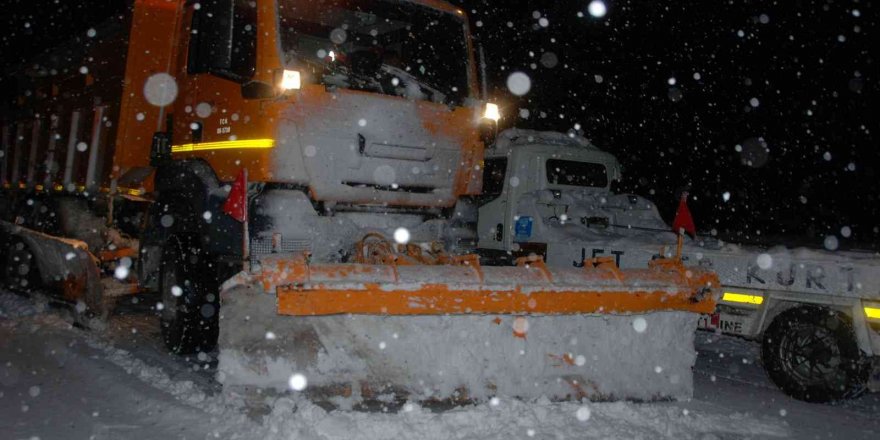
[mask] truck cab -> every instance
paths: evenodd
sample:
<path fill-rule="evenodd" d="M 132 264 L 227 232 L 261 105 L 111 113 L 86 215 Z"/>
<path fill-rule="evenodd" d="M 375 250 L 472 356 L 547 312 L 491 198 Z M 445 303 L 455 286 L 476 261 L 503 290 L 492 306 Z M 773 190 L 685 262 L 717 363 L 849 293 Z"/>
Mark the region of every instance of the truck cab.
<path fill-rule="evenodd" d="M 704 315 L 697 324 L 700 328 L 761 341 L 763 363 L 771 379 L 791 396 L 808 401 L 831 401 L 854 396 L 866 389 L 880 390 L 880 282 L 876 275 L 880 270 L 880 258 L 876 253 L 799 248 L 742 246 L 699 235 L 683 239 L 682 260 L 717 272 L 723 289 L 715 313 Z M 637 268 L 658 257 L 674 257 L 677 238 L 651 201 L 636 195 L 614 193 L 611 186 L 622 176 L 618 160 L 581 137 L 560 133 L 512 129 L 500 133 L 494 147 L 487 149 L 483 166 L 484 192 L 477 200 L 476 247 L 484 259 L 495 264 L 509 264 L 514 258 L 531 254 L 541 255 L 550 267 L 579 267 L 592 257 L 612 257 L 619 268 Z"/>
<path fill-rule="evenodd" d="M 611 188 L 621 177 L 620 164 L 614 156 L 601 150 L 584 138 L 560 133 L 523 130 L 508 130 L 501 133 L 494 147 L 486 150 L 483 168 L 484 189 L 478 200 L 477 246 L 487 258 L 501 260 L 532 253 L 541 255 L 552 265 L 580 266 L 584 257 L 576 258 L 581 249 L 576 249 L 574 255 L 559 250 L 581 242 L 601 242 L 619 239 L 635 230 L 674 240 L 652 202 L 638 196 L 613 194 Z M 614 254 L 590 251 L 588 257 Z"/>
<path fill-rule="evenodd" d="M 440 1 L 272 1 L 212 0 L 186 5 L 172 12 L 179 22 L 172 52 L 167 55 L 180 91 L 165 113 L 171 115 L 169 159 L 154 176 L 160 206 L 197 206 L 199 212 L 210 212 L 212 224 L 204 225 L 196 215 L 195 232 L 183 231 L 186 235 L 206 235 L 210 253 L 238 258 L 240 228 L 218 209 L 227 197 L 223 187 L 246 168 L 251 184 L 251 258 L 267 254 L 308 252 L 319 261 L 343 260 L 351 245 L 370 231 L 389 236 L 397 227 L 407 228 L 415 240 L 429 241 L 438 236 L 430 221 L 455 204 L 459 196 L 479 193 L 481 175 L 474 171 L 483 151 L 478 132 L 483 113 L 467 17 L 461 9 Z M 144 112 L 147 119 L 166 117 L 157 106 L 134 102 L 125 121 L 135 121 L 135 112 Z M 192 189 L 204 203 L 194 203 L 179 182 L 181 175 L 194 175 Z M 165 234 L 148 240 L 148 248 L 158 250 L 167 238 Z"/>

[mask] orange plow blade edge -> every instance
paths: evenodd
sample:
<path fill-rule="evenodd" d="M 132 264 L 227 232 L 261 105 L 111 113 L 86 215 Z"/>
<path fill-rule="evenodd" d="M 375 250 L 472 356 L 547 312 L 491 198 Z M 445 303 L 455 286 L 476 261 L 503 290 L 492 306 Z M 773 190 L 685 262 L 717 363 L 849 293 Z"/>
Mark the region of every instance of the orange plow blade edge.
<path fill-rule="evenodd" d="M 356 398 L 389 394 L 402 399 L 486 398 L 501 395 L 525 398 L 650 400 L 689 397 L 692 393 L 693 337 L 698 315 L 715 310 L 716 274 L 672 260 L 653 260 L 647 269 L 621 270 L 605 258 L 585 262 L 584 268 L 547 268 L 539 258 L 520 259 L 516 267 L 481 267 L 475 258 L 456 258 L 444 265 L 308 264 L 304 258 L 264 258 L 256 270 L 243 272 L 223 285 L 221 313 L 219 379 L 227 387 L 253 386 L 287 389 L 291 375 L 308 378 L 309 392 L 335 390 Z"/>

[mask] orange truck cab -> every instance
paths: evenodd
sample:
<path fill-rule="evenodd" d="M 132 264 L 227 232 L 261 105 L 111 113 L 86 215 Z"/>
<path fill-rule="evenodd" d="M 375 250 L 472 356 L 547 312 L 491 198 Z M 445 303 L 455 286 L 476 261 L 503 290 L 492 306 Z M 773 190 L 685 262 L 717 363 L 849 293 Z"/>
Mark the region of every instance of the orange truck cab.
<path fill-rule="evenodd" d="M 94 254 L 127 246 L 137 248 L 129 280 L 136 280 L 141 288 L 164 291 L 179 284 L 195 290 L 212 289 L 241 265 L 243 226 L 222 210 L 231 183 L 242 170 L 247 170 L 250 215 L 248 249 L 255 265 L 266 254 L 309 252 L 316 261 L 347 261 L 352 244 L 371 231 L 389 235 L 402 227 L 414 241 L 442 240 L 444 219 L 460 196 L 477 194 L 481 189 L 482 124 L 486 104 L 480 100 L 472 40 L 464 12 L 442 1 L 318 0 L 134 0 L 127 13 L 89 31 L 89 35 L 39 57 L 23 73 L 19 105 L 4 115 L 0 179 L 5 189 L 3 219 L 47 234 L 83 240 Z M 168 307 L 166 321 L 173 326 L 181 310 Z M 215 305 L 216 298 L 199 299 L 194 309 Z M 171 342 L 186 345 L 198 344 L 172 333 Z"/>

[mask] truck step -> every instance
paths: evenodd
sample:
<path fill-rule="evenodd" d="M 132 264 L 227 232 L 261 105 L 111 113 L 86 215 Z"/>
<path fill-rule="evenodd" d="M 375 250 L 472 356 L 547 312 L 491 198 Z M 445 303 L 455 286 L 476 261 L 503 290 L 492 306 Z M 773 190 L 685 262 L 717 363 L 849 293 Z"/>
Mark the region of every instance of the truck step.
<path fill-rule="evenodd" d="M 137 249 L 130 247 L 124 247 L 111 250 L 107 249 L 99 251 L 97 255 L 98 259 L 102 262 L 108 262 L 118 260 L 127 257 L 132 259 L 136 258 L 138 253 Z"/>
<path fill-rule="evenodd" d="M 103 296 L 106 298 L 114 298 L 131 295 L 143 292 L 143 289 L 135 282 L 123 282 L 111 277 L 102 278 L 101 282 L 103 289 Z"/>

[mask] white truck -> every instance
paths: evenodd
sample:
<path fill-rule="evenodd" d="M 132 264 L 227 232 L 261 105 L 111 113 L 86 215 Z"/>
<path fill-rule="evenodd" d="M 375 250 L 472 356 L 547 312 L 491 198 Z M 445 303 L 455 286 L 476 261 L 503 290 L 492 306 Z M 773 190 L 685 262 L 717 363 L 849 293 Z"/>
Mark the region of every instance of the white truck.
<path fill-rule="evenodd" d="M 734 245 L 709 237 L 686 238 L 682 258 L 717 272 L 724 288 L 715 313 L 703 316 L 698 327 L 761 341 L 763 364 L 773 382 L 793 397 L 809 401 L 830 401 L 852 397 L 868 389 L 876 391 L 880 382 L 880 255 L 869 252 L 819 250 L 778 246 L 768 249 Z M 586 259 L 602 256 L 611 257 L 622 268 L 643 266 L 654 257 L 674 255 L 677 237 L 664 222 L 652 202 L 637 195 L 613 193 L 611 183 L 622 178 L 618 160 L 581 137 L 559 133 L 511 129 L 500 133 L 494 147 L 485 151 L 483 194 L 459 209 L 458 222 L 477 228 L 472 241 L 484 260 L 501 265 L 521 255 L 540 254 L 550 266 L 582 266 Z"/>

